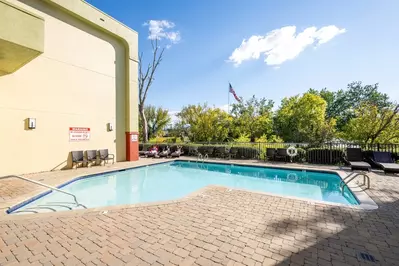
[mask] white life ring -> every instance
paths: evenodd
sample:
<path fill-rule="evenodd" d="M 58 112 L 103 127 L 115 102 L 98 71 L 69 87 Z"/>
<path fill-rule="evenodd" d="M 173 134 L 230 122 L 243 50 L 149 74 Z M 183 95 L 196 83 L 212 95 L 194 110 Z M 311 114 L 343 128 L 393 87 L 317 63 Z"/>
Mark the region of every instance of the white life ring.
<path fill-rule="evenodd" d="M 291 146 L 287 148 L 287 152 L 288 156 L 293 157 L 297 155 L 297 149 L 295 147 Z"/>

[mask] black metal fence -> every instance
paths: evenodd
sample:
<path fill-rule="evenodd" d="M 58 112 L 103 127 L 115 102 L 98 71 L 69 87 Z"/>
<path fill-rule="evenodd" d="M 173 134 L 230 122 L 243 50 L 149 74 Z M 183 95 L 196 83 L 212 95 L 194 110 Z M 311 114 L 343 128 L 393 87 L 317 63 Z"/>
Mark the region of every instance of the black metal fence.
<path fill-rule="evenodd" d="M 359 144 L 339 142 L 335 142 L 319 144 L 299 143 L 261 143 L 239 142 L 218 143 L 214 142 L 209 142 L 205 143 L 150 143 L 140 144 L 140 150 L 146 150 L 153 145 L 158 145 L 162 150 L 168 146 L 174 149 L 179 145 L 183 151 L 185 156 L 198 156 L 199 153 L 206 154 L 210 157 L 219 158 L 256 159 L 261 160 L 267 160 L 267 149 L 286 149 L 289 147 L 295 147 L 297 154 L 291 158 L 288 156 L 275 159 L 301 163 L 322 164 L 340 164 L 344 162 L 345 153 L 347 148 L 361 148 L 365 153 L 373 151 L 380 151 L 391 152 L 397 161 L 399 158 L 399 144 Z"/>

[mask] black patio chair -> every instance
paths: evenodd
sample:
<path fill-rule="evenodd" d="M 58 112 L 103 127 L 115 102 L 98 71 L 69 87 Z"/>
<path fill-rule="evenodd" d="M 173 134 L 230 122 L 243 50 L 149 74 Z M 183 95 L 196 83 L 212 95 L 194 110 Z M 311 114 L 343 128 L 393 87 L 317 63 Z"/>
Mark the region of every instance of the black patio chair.
<path fill-rule="evenodd" d="M 98 156 L 97 155 L 97 151 L 95 150 L 87 150 L 86 152 L 86 156 L 87 166 L 89 166 L 89 163 L 93 163 L 94 161 L 94 165 L 96 165 Z"/>
<path fill-rule="evenodd" d="M 99 149 L 99 154 L 100 164 L 101 166 L 101 162 L 104 161 L 104 167 L 106 163 L 108 163 L 109 160 L 112 160 L 112 164 L 114 164 L 115 160 L 115 158 L 114 154 L 109 154 L 108 149 L 101 149 L 100 151 Z"/>
<path fill-rule="evenodd" d="M 287 163 L 288 156 L 287 149 L 285 148 L 278 148 L 275 155 L 275 159 L 283 159 L 285 163 L 286 161 Z"/>
<path fill-rule="evenodd" d="M 399 173 L 399 164 L 395 163 L 395 162 L 391 153 L 389 152 L 373 152 L 372 158 L 370 158 L 375 165 L 384 171 L 384 173 Z"/>
<path fill-rule="evenodd" d="M 350 165 L 352 171 L 357 170 L 361 170 L 361 171 L 365 170 L 366 171 L 370 171 L 371 169 L 371 165 L 368 163 L 363 161 L 364 159 L 364 157 L 361 148 L 347 148 L 346 153 L 346 158 L 343 159 Z"/>
<path fill-rule="evenodd" d="M 214 151 L 214 147 L 210 146 L 208 147 L 206 147 L 205 155 L 209 155 L 207 156 L 210 157 L 215 156 L 213 155 Z"/>
<path fill-rule="evenodd" d="M 225 146 L 221 146 L 219 147 L 215 147 L 214 151 L 214 155 L 217 159 L 218 158 L 224 159 L 230 156 L 228 156 L 228 151 L 226 151 L 226 147 Z"/>
<path fill-rule="evenodd" d="M 82 151 L 71 151 L 72 159 L 72 169 L 76 164 L 76 169 L 77 169 L 79 164 L 82 164 L 82 166 L 87 162 L 85 158 L 84 157 L 84 152 Z"/>
<path fill-rule="evenodd" d="M 276 149 L 274 148 L 267 148 L 266 150 L 266 154 L 265 159 L 273 161 L 274 160 L 275 160 L 276 153 Z"/>
<path fill-rule="evenodd" d="M 188 155 L 191 156 L 198 156 L 199 153 L 198 148 L 197 146 L 189 146 L 189 150 Z"/>
<path fill-rule="evenodd" d="M 238 150 L 238 148 L 236 147 L 231 147 L 229 153 L 229 158 L 233 158 L 233 159 L 237 158 Z"/>

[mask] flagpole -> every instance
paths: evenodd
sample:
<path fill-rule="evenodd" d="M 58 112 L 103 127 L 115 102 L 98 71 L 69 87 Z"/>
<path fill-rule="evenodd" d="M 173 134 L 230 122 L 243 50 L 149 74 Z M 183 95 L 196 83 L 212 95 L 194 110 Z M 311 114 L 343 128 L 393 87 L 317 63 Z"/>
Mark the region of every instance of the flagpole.
<path fill-rule="evenodd" d="M 229 81 L 228 95 L 228 114 L 230 114 L 230 99 L 229 101 L 230 97 L 230 83 Z"/>

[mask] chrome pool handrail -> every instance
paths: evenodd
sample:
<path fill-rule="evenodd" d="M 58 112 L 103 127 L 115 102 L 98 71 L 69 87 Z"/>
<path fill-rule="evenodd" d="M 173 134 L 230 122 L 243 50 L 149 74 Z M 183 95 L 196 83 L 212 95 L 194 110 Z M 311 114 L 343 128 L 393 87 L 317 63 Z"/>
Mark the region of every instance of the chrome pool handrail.
<path fill-rule="evenodd" d="M 370 179 L 368 175 L 364 172 L 359 172 L 361 173 L 352 173 L 350 174 L 340 182 L 340 185 L 339 185 L 342 191 L 342 194 L 344 194 L 344 190 L 345 186 L 348 187 L 349 182 L 350 182 L 355 178 L 359 176 L 363 176 L 363 185 L 366 185 L 366 178 L 367 180 L 367 189 L 371 188 L 370 187 Z"/>
<path fill-rule="evenodd" d="M 84 205 L 79 203 L 76 196 L 74 194 L 64 191 L 52 186 L 36 181 L 31 179 L 16 175 L 6 175 L 8 176 L 4 176 L 0 177 L 0 179 L 13 178 L 13 177 L 41 186 L 51 189 L 51 190 L 59 192 L 64 194 L 69 195 L 73 197 L 75 202 L 77 206 L 81 206 L 86 209 L 88 208 Z"/>

